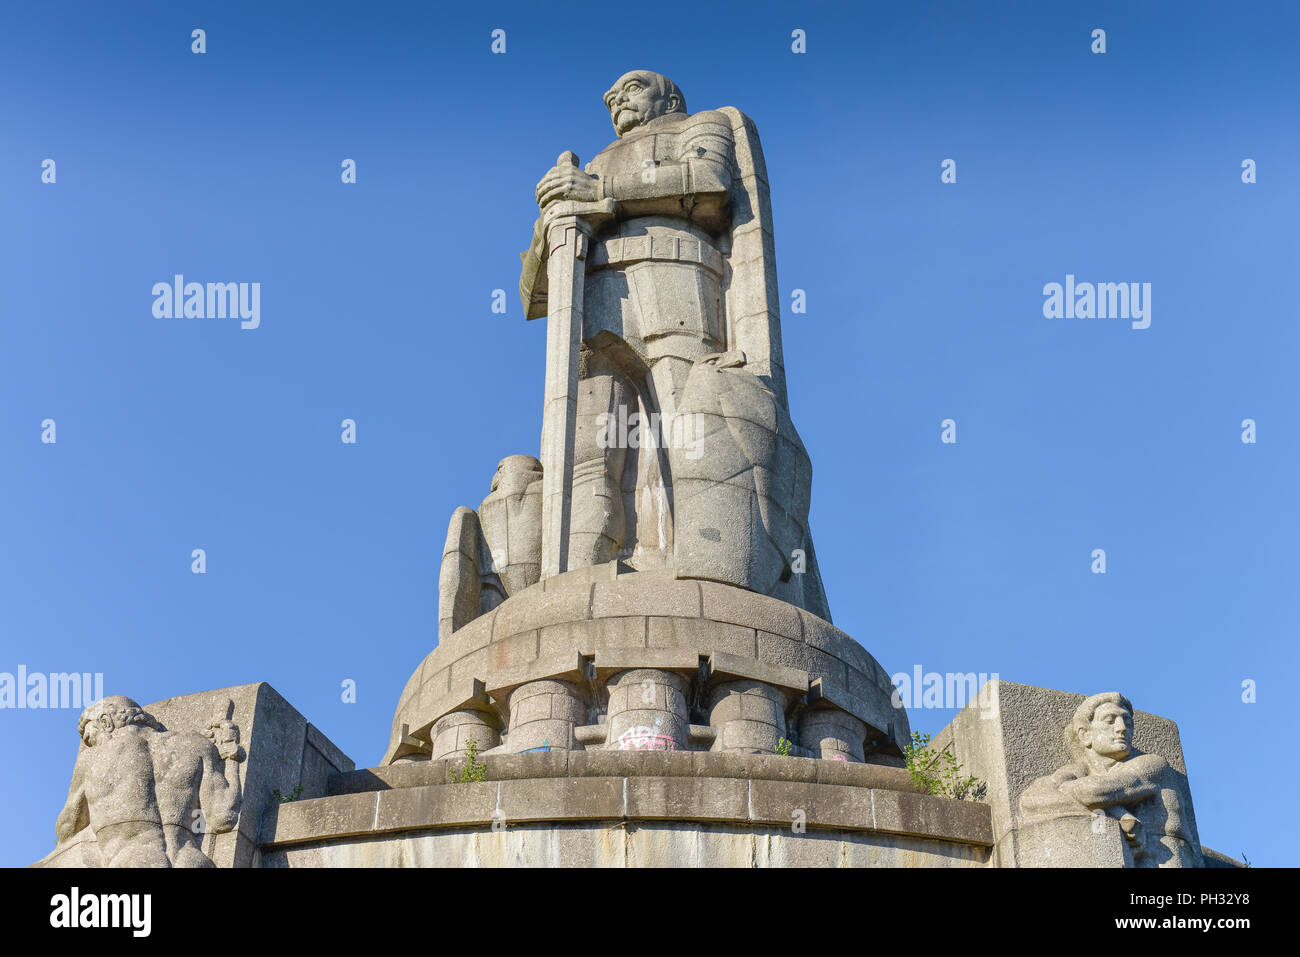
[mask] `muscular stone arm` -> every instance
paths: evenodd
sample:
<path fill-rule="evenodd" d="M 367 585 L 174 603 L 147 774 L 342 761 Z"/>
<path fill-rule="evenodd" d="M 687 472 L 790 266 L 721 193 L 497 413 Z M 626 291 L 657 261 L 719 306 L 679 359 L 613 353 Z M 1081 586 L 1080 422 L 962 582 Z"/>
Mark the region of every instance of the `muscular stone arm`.
<path fill-rule="evenodd" d="M 242 801 L 242 794 L 238 762 L 234 757 L 223 760 L 212 745 L 203 750 L 203 775 L 200 787 L 200 803 L 209 832 L 219 833 L 231 830 L 235 827 Z"/>
<path fill-rule="evenodd" d="M 1029 822 L 1052 819 L 1063 816 L 1078 816 L 1086 814 L 1086 809 L 1075 800 L 1063 793 L 1063 785 L 1082 778 L 1087 772 L 1079 765 L 1066 765 L 1052 774 L 1033 781 L 1020 798 L 1021 812 Z"/>
<path fill-rule="evenodd" d="M 56 821 L 56 839 L 61 842 L 73 836 L 89 824 L 89 810 L 84 787 L 85 769 L 83 758 L 86 752 L 84 748 L 79 754 L 75 763 L 73 775 L 67 800 Z"/>
<path fill-rule="evenodd" d="M 1095 773 L 1063 782 L 1059 785 L 1061 792 L 1089 808 L 1105 808 L 1117 805 L 1134 805 L 1154 796 L 1160 791 L 1160 782 L 1155 778 L 1161 768 L 1149 759 L 1156 756 L 1141 755 L 1130 760 L 1116 764 L 1104 773 Z"/>

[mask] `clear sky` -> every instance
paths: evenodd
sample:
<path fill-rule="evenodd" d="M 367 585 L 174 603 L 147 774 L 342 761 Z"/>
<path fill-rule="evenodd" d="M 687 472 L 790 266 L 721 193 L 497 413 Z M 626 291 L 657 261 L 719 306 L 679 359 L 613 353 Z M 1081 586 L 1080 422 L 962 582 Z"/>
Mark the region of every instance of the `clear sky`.
<path fill-rule="evenodd" d="M 600 95 L 624 70 L 649 67 L 673 77 L 693 111 L 732 104 L 755 118 L 770 167 L 782 299 L 803 288 L 808 312 L 783 316 L 792 413 L 814 462 L 813 531 L 834 619 L 891 671 L 970 671 L 1081 693 L 1115 689 L 1180 725 L 1203 843 L 1262 865 L 1300 862 L 1288 801 L 1300 785 L 1286 685 L 1297 672 L 1298 402 L 1295 237 L 1300 195 L 1300 9 L 1290 3 L 962 3 L 602 5 L 147 3 L 6 4 L 0 11 L 0 280 L 0 671 L 102 671 L 107 691 L 144 701 L 264 679 L 364 767 L 381 759 L 399 692 L 436 639 L 436 571 L 451 510 L 480 502 L 501 456 L 539 450 L 545 327 L 524 321 L 515 292 L 538 180 L 565 148 L 587 160 L 614 137 Z M 77 747 L 75 711 L 0 710 L 0 864 L 25 865 L 49 851 Z M 151 288 L 179 273 L 193 280 L 261 282 L 261 324 L 154 318 Z M 1043 317 L 1045 283 L 1078 281 L 1151 283 L 1151 324 Z M 912 709 L 913 728 L 937 732 L 953 711 Z M 191 574 L 192 549 L 206 549 L 207 574 Z M 339 441 L 343 418 L 357 421 L 357 444 Z M 1107 53 L 1090 53 L 1092 29 L 1106 29 Z M 506 54 L 489 52 L 493 28 L 506 29 Z M 490 312 L 495 288 L 508 291 L 507 315 Z M 192 29 L 206 29 L 206 54 L 191 53 Z M 957 421 L 957 444 L 940 443 L 945 418 Z M 942 160 L 956 160 L 957 183 L 940 182 Z M 357 184 L 339 181 L 346 158 L 357 161 Z M 44 419 L 56 420 L 57 444 L 40 442 Z M 1256 160 L 1258 183 L 1242 183 L 1243 159 Z M 807 53 L 791 52 L 793 29 L 807 31 Z M 1257 443 L 1241 442 L 1244 418 L 1256 420 Z M 56 160 L 56 183 L 41 183 L 43 159 Z M 1106 575 L 1091 573 L 1095 548 L 1106 550 Z M 357 703 L 340 700 L 343 680 L 357 682 Z"/>

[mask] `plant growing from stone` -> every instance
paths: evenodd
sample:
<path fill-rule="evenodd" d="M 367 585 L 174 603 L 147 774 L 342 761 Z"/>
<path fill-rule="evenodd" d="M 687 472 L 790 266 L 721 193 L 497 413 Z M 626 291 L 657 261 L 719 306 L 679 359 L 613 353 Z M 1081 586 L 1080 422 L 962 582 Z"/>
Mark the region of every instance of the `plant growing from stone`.
<path fill-rule="evenodd" d="M 788 756 L 791 754 L 793 745 L 791 741 L 784 737 L 780 737 L 775 746 L 774 750 L 777 755 L 784 756 Z"/>
<path fill-rule="evenodd" d="M 478 759 L 478 747 L 476 739 L 471 734 L 466 741 L 466 763 L 463 769 L 457 773 L 454 767 L 448 767 L 448 773 L 449 783 L 481 782 L 485 780 L 486 764 Z"/>
<path fill-rule="evenodd" d="M 281 803 L 288 803 L 298 800 L 303 790 L 303 786 L 300 782 L 292 790 L 289 794 L 283 794 L 278 788 L 273 790 L 272 794 L 275 799 Z"/>
<path fill-rule="evenodd" d="M 962 800 L 968 796 L 977 797 L 984 787 L 977 777 L 963 775 L 961 766 L 953 754 L 945 749 L 937 751 L 930 747 L 931 735 L 912 732 L 912 743 L 904 748 L 906 768 L 912 780 L 925 789 L 926 793 L 937 796 L 950 797 Z"/>

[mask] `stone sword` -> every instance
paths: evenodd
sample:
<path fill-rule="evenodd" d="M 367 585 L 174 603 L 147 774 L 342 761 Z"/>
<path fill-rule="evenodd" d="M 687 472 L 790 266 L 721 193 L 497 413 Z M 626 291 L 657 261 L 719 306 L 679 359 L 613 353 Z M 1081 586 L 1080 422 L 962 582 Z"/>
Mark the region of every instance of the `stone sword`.
<path fill-rule="evenodd" d="M 547 578 L 568 570 L 567 563 L 578 395 L 579 352 L 582 334 L 585 272 L 589 238 L 594 228 L 614 215 L 618 206 L 612 198 L 594 202 L 558 201 L 545 211 L 547 290 L 547 334 L 541 462 L 543 466 L 542 493 L 541 578 Z M 569 150 L 559 156 L 556 165 L 578 167 L 578 157 Z"/>

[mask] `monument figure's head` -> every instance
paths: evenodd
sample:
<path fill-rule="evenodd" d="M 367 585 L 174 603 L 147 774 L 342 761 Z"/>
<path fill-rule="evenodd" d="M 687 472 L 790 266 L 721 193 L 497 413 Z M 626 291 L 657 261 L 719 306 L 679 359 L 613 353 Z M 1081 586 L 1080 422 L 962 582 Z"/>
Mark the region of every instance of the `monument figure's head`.
<path fill-rule="evenodd" d="M 106 697 L 88 706 L 83 712 L 78 723 L 78 733 L 87 746 L 93 746 L 115 730 L 130 725 L 137 725 L 162 731 L 162 726 L 135 701 L 127 697 L 118 695 Z"/>
<path fill-rule="evenodd" d="M 524 492 L 531 483 L 541 478 L 542 468 L 540 461 L 532 456 L 519 454 L 508 456 L 500 461 L 492 480 L 491 488 L 492 492 L 501 491 L 508 494 L 518 494 Z"/>
<path fill-rule="evenodd" d="M 1118 692 L 1106 692 L 1086 698 L 1076 710 L 1066 730 L 1066 742 L 1072 756 L 1077 760 L 1085 760 L 1092 754 L 1115 761 L 1123 761 L 1132 754 L 1133 708 L 1128 699 Z"/>
<path fill-rule="evenodd" d="M 662 115 L 687 112 L 684 97 L 678 87 L 668 78 L 652 71 L 637 70 L 626 73 L 618 79 L 604 97 L 604 102 L 609 111 L 617 135 L 621 137 L 632 130 Z"/>

